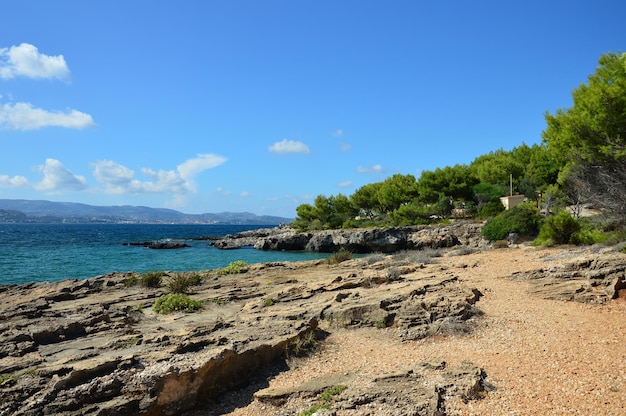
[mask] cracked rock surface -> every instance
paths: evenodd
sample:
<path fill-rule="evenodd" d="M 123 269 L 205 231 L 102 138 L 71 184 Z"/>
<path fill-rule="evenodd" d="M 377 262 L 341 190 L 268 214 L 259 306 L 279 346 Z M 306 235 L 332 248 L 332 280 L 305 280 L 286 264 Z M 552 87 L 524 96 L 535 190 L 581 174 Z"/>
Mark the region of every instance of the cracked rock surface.
<path fill-rule="evenodd" d="M 221 275 L 214 271 L 202 272 L 202 283 L 191 288 L 189 296 L 204 303 L 202 310 L 191 313 L 156 314 L 152 309 L 157 299 L 169 292 L 166 285 L 156 288 L 126 285 L 136 274 L 118 273 L 80 280 L 0 286 L 0 415 L 34 415 L 55 414 L 78 415 L 172 415 L 192 411 L 218 401 L 223 394 L 249 386 L 252 381 L 284 366 L 286 357 L 301 355 L 311 344 L 322 341 L 324 335 L 341 328 L 395 328 L 394 334 L 401 340 L 416 340 L 433 335 L 468 331 L 479 310 L 475 305 L 481 295 L 480 291 L 462 284 L 455 272 L 431 263 L 430 256 L 417 253 L 388 256 L 380 254 L 332 265 L 324 261 L 272 263 L 251 265 L 241 274 Z M 463 391 L 462 395 L 477 396 L 473 391 L 481 388 L 484 374 L 480 368 L 468 364 L 467 377 L 455 378 L 419 391 L 420 403 L 432 403 L 436 412 L 442 392 Z M 382 387 L 379 393 L 354 391 L 345 405 L 359 407 L 385 398 Z M 395 378 L 398 383 L 407 383 L 419 376 L 414 368 Z M 382 378 L 373 384 L 383 386 L 394 378 Z M 448 374 L 453 369 L 427 370 Z M 164 282 L 175 277 L 173 273 L 164 277 Z"/>

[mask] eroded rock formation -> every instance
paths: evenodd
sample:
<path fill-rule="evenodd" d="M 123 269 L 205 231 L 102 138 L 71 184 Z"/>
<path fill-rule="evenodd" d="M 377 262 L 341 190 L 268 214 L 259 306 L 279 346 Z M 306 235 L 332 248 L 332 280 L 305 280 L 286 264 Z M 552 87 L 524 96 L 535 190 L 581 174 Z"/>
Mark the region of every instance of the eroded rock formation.
<path fill-rule="evenodd" d="M 354 253 L 369 253 L 373 252 L 392 253 L 401 250 L 410 250 L 428 248 L 447 248 L 459 245 L 465 245 L 475 247 L 488 244 L 480 235 L 482 226 L 478 224 L 469 222 L 460 222 L 445 226 L 421 226 L 313 231 L 305 233 L 298 233 L 293 229 L 285 227 L 279 228 L 248 231 L 213 241 L 209 244 L 222 249 L 234 249 L 246 246 L 250 246 L 263 250 L 283 250 L 325 252 L 331 253 L 343 248 Z"/>
<path fill-rule="evenodd" d="M 534 292 L 548 299 L 567 300 L 589 303 L 604 303 L 612 299 L 616 299 L 626 288 L 626 264 L 623 253 L 608 253 L 589 255 L 564 264 L 540 269 L 525 273 L 517 273 L 509 277 L 516 279 L 527 280 L 532 283 Z"/>
<path fill-rule="evenodd" d="M 126 285 L 135 276 L 131 273 L 106 275 L 88 279 L 0 287 L 0 334 L 0 415 L 39 415 L 57 413 L 72 415 L 165 415 L 180 414 L 217 399 L 221 393 L 246 385 L 254 374 L 284 362 L 286 356 L 301 353 L 325 331 L 360 326 L 393 328 L 391 333 L 403 340 L 417 339 L 436 333 L 467 331 L 478 310 L 475 305 L 481 293 L 460 282 L 453 272 L 405 254 L 401 256 L 375 255 L 334 265 L 321 261 L 252 265 L 244 274 L 220 275 L 214 271 L 205 272 L 202 284 L 193 287 L 192 298 L 203 302 L 203 310 L 193 313 L 156 314 L 152 309 L 156 299 L 167 293 L 166 287 L 154 288 Z M 355 390 L 346 396 L 347 407 L 378 400 L 374 391 L 360 393 Z M 479 368 L 471 367 L 471 384 L 481 386 L 482 374 Z M 440 393 L 432 389 L 424 393 L 426 402 L 441 402 Z M 447 385 L 444 391 L 465 390 L 464 381 Z M 400 383 L 415 376 L 409 372 L 396 378 Z M 382 392 L 390 379 L 376 380 Z"/>

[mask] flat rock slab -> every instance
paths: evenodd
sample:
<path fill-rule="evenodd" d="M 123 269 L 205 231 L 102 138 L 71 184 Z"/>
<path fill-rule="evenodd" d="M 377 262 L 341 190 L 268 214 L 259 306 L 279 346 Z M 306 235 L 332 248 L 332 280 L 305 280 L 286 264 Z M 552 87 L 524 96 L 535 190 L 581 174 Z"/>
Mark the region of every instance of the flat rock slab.
<path fill-rule="evenodd" d="M 613 252 L 609 253 L 586 255 L 561 265 L 538 269 L 528 272 L 512 274 L 510 278 L 520 280 L 526 280 L 531 283 L 533 292 L 547 299 L 574 301 L 586 303 L 605 303 L 620 296 L 620 292 L 626 289 L 626 254 Z"/>
<path fill-rule="evenodd" d="M 252 265 L 241 274 L 223 275 L 215 271 L 202 272 L 201 284 L 191 287 L 189 297 L 203 302 L 203 309 L 194 313 L 156 314 L 152 308 L 158 298 L 169 293 L 166 284 L 157 289 L 127 284 L 140 277 L 133 273 L 117 273 L 87 279 L 0 287 L 0 415 L 86 414 L 145 415 L 168 415 L 179 414 L 215 400 L 223 393 L 247 385 L 252 377 L 290 356 L 302 354 L 326 331 L 354 327 L 391 327 L 401 340 L 419 339 L 433 334 L 469 331 L 473 317 L 480 311 L 475 307 L 481 293 L 461 283 L 454 272 L 405 253 L 401 256 L 376 255 L 332 265 L 324 261 L 272 263 Z M 258 397 L 281 396 L 289 392 L 260 392 Z M 317 391 L 327 384 L 321 383 L 318 387 L 303 386 L 303 390 Z M 408 376 L 407 386 L 416 386 L 415 374 Z M 176 276 L 172 273 L 164 276 L 164 284 Z M 350 406 L 360 406 L 359 399 L 350 400 Z"/>

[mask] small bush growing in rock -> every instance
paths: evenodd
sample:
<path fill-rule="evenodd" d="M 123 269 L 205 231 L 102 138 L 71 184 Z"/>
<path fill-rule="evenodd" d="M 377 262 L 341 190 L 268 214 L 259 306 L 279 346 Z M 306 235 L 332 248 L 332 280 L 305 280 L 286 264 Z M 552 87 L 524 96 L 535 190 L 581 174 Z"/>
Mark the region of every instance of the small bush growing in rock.
<path fill-rule="evenodd" d="M 173 277 L 168 280 L 167 285 L 168 289 L 173 293 L 187 293 L 190 287 L 196 285 L 200 284 L 202 281 L 202 276 L 198 273 L 185 272 L 181 273 L 175 273 Z"/>
<path fill-rule="evenodd" d="M 141 275 L 140 282 L 141 286 L 157 288 L 161 286 L 163 277 L 166 273 L 163 271 L 149 271 Z"/>
<path fill-rule="evenodd" d="M 331 410 L 333 404 L 336 400 L 336 396 L 340 395 L 343 391 L 347 389 L 347 386 L 343 385 L 336 385 L 329 388 L 325 390 L 320 394 L 320 398 L 318 403 L 312 406 L 303 412 L 298 415 L 301 416 L 311 416 L 315 414 L 322 409 Z"/>
<path fill-rule="evenodd" d="M 153 308 L 156 313 L 167 314 L 171 313 L 175 311 L 193 312 L 202 308 L 202 302 L 189 298 L 186 294 L 176 293 L 162 296 L 157 300 Z"/>
<path fill-rule="evenodd" d="M 303 356 L 314 350 L 318 344 L 318 332 L 315 330 L 310 330 L 299 336 L 289 341 L 286 347 L 286 357 L 298 357 Z"/>
<path fill-rule="evenodd" d="M 377 253 L 372 253 L 362 258 L 361 263 L 365 265 L 371 265 L 378 262 L 382 261 L 386 259 L 386 255 L 385 254 L 376 252 Z"/>
<path fill-rule="evenodd" d="M 139 283 L 139 280 L 137 276 L 136 275 L 132 275 L 129 277 L 125 278 L 123 282 L 125 286 L 126 287 L 130 287 L 135 285 Z"/>
<path fill-rule="evenodd" d="M 346 249 L 345 248 L 341 248 L 341 249 L 331 255 L 327 260 L 328 264 L 333 265 L 352 259 L 352 253 Z"/>
<path fill-rule="evenodd" d="M 220 275 L 238 274 L 248 272 L 248 263 L 242 260 L 238 260 L 230 263 L 227 267 L 218 270 L 217 274 Z"/>

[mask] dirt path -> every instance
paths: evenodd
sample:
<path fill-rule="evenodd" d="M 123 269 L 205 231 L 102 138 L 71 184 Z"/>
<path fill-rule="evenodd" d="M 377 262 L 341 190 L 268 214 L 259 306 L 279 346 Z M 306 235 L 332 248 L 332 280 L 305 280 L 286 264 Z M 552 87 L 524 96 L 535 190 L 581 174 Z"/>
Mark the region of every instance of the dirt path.
<path fill-rule="evenodd" d="M 532 270 L 558 261 L 549 259 L 568 257 L 553 255 L 563 251 L 518 248 L 483 252 L 459 257 L 443 257 L 438 264 L 454 271 L 468 286 L 477 287 L 484 295 L 477 305 L 485 313 L 475 330 L 468 335 L 449 336 L 402 343 L 394 336 L 393 328 L 346 330 L 335 331 L 326 340 L 323 348 L 270 381 L 272 387 L 296 386 L 312 378 L 344 373 L 357 374 L 356 383 L 371 379 L 371 375 L 384 374 L 407 368 L 418 362 L 436 360 L 454 364 L 467 360 L 483 368 L 487 375 L 487 380 L 497 388 L 482 400 L 465 403 L 457 399 L 447 400 L 447 415 L 626 415 L 626 301 L 619 299 L 603 306 L 543 299 L 529 293 L 529 283 L 502 278 L 516 271 Z M 292 399 L 280 408 L 254 401 L 245 407 L 232 411 L 231 416 L 265 415 L 295 415 L 308 407 L 310 402 Z M 375 409 L 337 411 L 337 415 L 377 414 Z"/>

